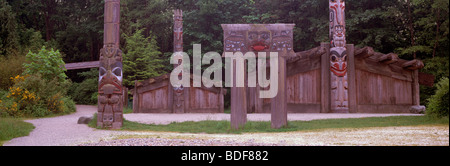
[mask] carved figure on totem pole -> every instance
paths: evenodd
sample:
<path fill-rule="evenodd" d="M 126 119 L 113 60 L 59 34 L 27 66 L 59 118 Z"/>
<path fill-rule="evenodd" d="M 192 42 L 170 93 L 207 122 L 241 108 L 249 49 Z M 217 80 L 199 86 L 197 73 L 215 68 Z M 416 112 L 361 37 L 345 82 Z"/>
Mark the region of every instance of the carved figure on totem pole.
<path fill-rule="evenodd" d="M 101 51 L 100 56 L 99 79 L 98 113 L 98 122 L 97 126 L 105 128 L 110 128 L 117 129 L 122 126 L 123 104 L 122 98 L 122 54 L 121 50 L 113 46 L 105 46 Z"/>
<path fill-rule="evenodd" d="M 175 55 L 173 56 L 181 56 L 179 63 L 174 65 L 174 69 L 175 68 L 180 65 L 181 65 L 181 61 L 183 54 L 182 55 L 183 49 L 183 25 L 182 10 L 176 9 L 178 10 L 174 10 L 174 14 L 173 17 L 174 21 L 173 34 L 174 37 L 173 48 Z M 184 113 L 184 88 L 181 84 L 181 87 L 174 87 L 173 90 L 174 93 L 173 98 L 173 112 L 176 113 Z M 181 79 L 182 75 L 183 72 L 180 72 L 179 79 Z"/>
<path fill-rule="evenodd" d="M 345 0 L 329 0 L 330 18 L 330 31 L 329 35 L 331 40 L 330 57 L 331 83 L 331 112 L 348 112 L 348 94 L 347 71 L 347 57 L 345 33 Z"/>
<path fill-rule="evenodd" d="M 123 123 L 123 113 L 122 80 L 123 76 L 122 67 L 122 52 L 119 48 L 119 33 L 120 11 L 120 0 L 105 0 L 104 36 L 104 45 L 100 52 L 99 78 L 98 103 L 97 126 L 99 127 L 113 129 L 119 129 Z"/>

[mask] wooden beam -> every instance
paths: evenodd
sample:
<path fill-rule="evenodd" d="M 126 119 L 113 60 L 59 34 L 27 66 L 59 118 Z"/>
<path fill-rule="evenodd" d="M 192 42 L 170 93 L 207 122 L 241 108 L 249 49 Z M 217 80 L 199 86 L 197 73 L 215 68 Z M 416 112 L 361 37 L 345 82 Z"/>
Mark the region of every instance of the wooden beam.
<path fill-rule="evenodd" d="M 415 59 L 414 60 L 408 61 L 402 64 L 402 67 L 405 68 L 409 69 L 410 70 L 415 70 L 423 68 L 424 66 L 423 62 L 419 60 Z"/>
<path fill-rule="evenodd" d="M 98 68 L 100 66 L 100 62 L 98 61 L 91 61 L 89 62 L 83 62 L 73 63 L 69 63 L 65 64 L 65 68 L 68 70 L 82 69 L 91 68 Z"/>
<path fill-rule="evenodd" d="M 398 60 L 399 59 L 397 54 L 391 53 L 387 54 L 385 54 L 378 57 L 378 62 L 381 62 L 385 64 L 389 64 L 396 63 Z"/>
<path fill-rule="evenodd" d="M 361 49 L 355 49 L 355 57 L 362 58 L 366 58 L 372 56 L 375 52 L 372 47 L 365 47 Z"/>
<path fill-rule="evenodd" d="M 278 57 L 278 91 L 277 95 L 273 98 L 272 97 L 271 106 L 271 127 L 277 129 L 288 126 L 287 125 L 287 95 L 286 91 L 287 87 L 286 74 L 286 57 L 287 53 L 286 49 L 283 49 L 283 52 Z"/>
<path fill-rule="evenodd" d="M 321 56 L 321 81 L 321 108 L 320 113 L 328 113 L 330 110 L 330 51 L 329 53 L 330 48 L 330 44 L 328 43 L 321 43 L 321 47 L 325 47 L 326 53 Z"/>
<path fill-rule="evenodd" d="M 358 112 L 357 108 L 357 104 L 356 77 L 356 69 L 355 62 L 356 64 L 354 52 L 354 45 L 352 44 L 347 44 L 348 67 L 347 71 L 348 75 L 347 77 L 348 89 L 348 96 L 349 112 L 352 113 L 356 113 Z"/>

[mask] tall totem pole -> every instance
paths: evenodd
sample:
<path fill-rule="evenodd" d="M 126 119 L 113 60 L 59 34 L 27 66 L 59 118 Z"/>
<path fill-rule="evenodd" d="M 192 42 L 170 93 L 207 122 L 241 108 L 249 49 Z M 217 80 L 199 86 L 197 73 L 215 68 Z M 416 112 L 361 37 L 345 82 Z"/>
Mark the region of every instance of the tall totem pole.
<path fill-rule="evenodd" d="M 181 61 L 183 54 L 182 55 L 183 49 L 183 21 L 182 10 L 176 9 L 173 16 L 174 21 L 173 34 L 174 38 L 173 45 L 173 50 L 175 54 L 174 56 L 181 56 L 181 57 L 178 64 L 174 64 L 174 68 L 175 68 L 180 65 L 181 65 Z M 173 90 L 174 94 L 173 95 L 173 112 L 176 113 L 184 113 L 184 88 L 182 85 L 179 87 L 174 87 Z M 183 72 L 180 72 L 179 79 L 181 79 L 182 75 Z"/>
<path fill-rule="evenodd" d="M 122 52 L 119 48 L 119 33 L 120 11 L 120 0 L 105 0 L 104 19 L 104 43 L 103 47 L 100 51 L 100 55 L 99 62 L 100 60 L 99 75 L 98 107 L 97 122 L 97 126 L 110 129 L 118 129 L 122 127 L 123 121 L 123 111 L 122 88 Z"/>
<path fill-rule="evenodd" d="M 345 0 L 329 0 L 330 20 L 330 29 L 329 34 L 331 41 L 330 55 L 331 85 L 331 112 L 345 113 L 349 111 L 348 98 L 347 68 L 347 53 L 345 31 Z"/>

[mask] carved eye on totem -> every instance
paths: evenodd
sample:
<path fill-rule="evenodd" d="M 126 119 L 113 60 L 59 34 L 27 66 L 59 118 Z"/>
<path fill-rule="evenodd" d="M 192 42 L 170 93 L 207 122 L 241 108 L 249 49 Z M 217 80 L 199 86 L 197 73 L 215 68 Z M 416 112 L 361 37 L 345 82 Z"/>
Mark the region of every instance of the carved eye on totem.
<path fill-rule="evenodd" d="M 346 54 L 344 55 L 340 55 L 343 57 L 340 57 L 340 58 L 333 54 L 331 57 L 331 61 L 334 62 L 339 62 L 337 61 L 341 60 L 345 62 L 347 61 L 347 55 Z"/>
<path fill-rule="evenodd" d="M 103 121 L 107 121 L 112 122 L 113 120 L 113 118 L 111 117 L 105 117 L 104 116 Z"/>
<path fill-rule="evenodd" d="M 112 74 L 120 81 L 122 81 L 122 69 L 120 67 L 116 67 L 112 70 Z"/>
<path fill-rule="evenodd" d="M 106 69 L 104 67 L 100 67 L 99 70 L 99 81 L 102 80 L 102 79 L 107 73 Z"/>
<path fill-rule="evenodd" d="M 262 33 L 261 35 L 261 39 L 266 40 L 270 38 L 270 34 L 268 33 Z"/>
<path fill-rule="evenodd" d="M 337 62 L 338 61 L 338 57 L 337 59 L 336 55 L 332 55 L 331 58 L 332 63 L 333 62 Z"/>
<path fill-rule="evenodd" d="M 254 40 L 258 38 L 258 37 L 257 33 L 250 33 L 249 32 L 248 37 L 250 40 Z"/>

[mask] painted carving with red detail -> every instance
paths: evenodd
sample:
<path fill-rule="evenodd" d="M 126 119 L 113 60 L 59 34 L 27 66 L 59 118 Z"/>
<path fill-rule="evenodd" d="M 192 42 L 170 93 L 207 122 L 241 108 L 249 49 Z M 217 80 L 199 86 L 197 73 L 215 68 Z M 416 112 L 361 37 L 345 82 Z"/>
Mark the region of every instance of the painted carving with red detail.
<path fill-rule="evenodd" d="M 330 27 L 329 31 L 330 43 L 331 46 L 330 51 L 331 91 L 331 112 L 348 112 L 348 94 L 347 71 L 347 58 L 345 30 L 345 0 L 329 0 L 330 22 Z"/>

